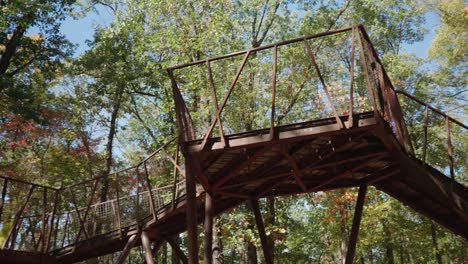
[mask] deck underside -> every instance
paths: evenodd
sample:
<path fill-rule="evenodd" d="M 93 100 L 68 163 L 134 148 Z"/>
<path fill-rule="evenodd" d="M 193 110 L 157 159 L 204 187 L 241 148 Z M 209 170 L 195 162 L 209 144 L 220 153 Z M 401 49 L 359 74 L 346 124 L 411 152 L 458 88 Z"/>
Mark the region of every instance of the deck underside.
<path fill-rule="evenodd" d="M 215 210 L 217 215 L 229 210 L 240 204 L 253 198 L 282 196 L 359 186 L 363 184 L 372 185 L 463 237 L 468 238 L 468 223 L 467 192 L 465 187 L 452 181 L 440 172 L 428 166 L 424 170 L 422 164 L 416 159 L 405 154 L 384 122 L 369 113 L 355 116 L 355 127 L 340 130 L 332 121 L 326 120 L 310 123 L 303 123 L 278 129 L 275 139 L 267 138 L 267 132 L 262 130 L 228 137 L 230 147 L 221 148 L 216 138 L 207 148 L 200 149 L 201 140 L 190 142 L 192 161 L 196 166 L 195 173 L 200 182 L 209 184 L 214 194 Z M 67 263 L 79 261 L 122 250 L 129 236 L 137 232 L 135 225 L 121 234 L 116 232 L 92 239 L 54 253 L 60 261 Z M 161 240 L 178 234 L 186 230 L 185 207 L 185 200 L 181 199 L 174 210 L 161 210 L 157 220 L 149 220 L 143 227 L 153 241 Z M 197 192 L 198 214 L 199 223 L 203 218 L 203 189 L 201 185 Z"/>

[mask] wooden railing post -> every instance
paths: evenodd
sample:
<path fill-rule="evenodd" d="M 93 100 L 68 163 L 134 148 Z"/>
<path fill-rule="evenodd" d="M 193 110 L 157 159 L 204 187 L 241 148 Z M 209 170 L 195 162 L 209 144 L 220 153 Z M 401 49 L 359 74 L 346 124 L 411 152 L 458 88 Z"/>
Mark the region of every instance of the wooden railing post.
<path fill-rule="evenodd" d="M 42 209 L 42 218 L 41 216 L 42 226 L 40 235 L 42 238 L 42 240 L 40 252 L 44 252 L 46 241 L 47 241 L 46 236 L 46 229 L 47 225 L 46 221 L 47 203 L 47 188 L 44 188 L 43 190 Z"/>
<path fill-rule="evenodd" d="M 277 72 L 277 53 L 278 47 L 279 46 L 275 45 L 273 51 L 273 59 L 272 80 L 272 91 L 271 106 L 271 110 L 270 131 L 270 139 L 273 140 L 275 136 L 274 134 L 275 120 L 275 116 L 276 92 Z"/>
<path fill-rule="evenodd" d="M 425 169 L 426 165 L 427 145 L 428 141 L 428 111 L 429 109 L 427 104 L 425 105 L 424 116 L 423 135 L 423 147 L 422 158 L 423 166 Z"/>
<path fill-rule="evenodd" d="M 48 252 L 50 248 L 50 244 L 52 235 L 54 228 L 54 222 L 57 208 L 59 199 L 60 191 L 61 190 L 56 190 L 55 196 L 54 199 L 54 205 L 51 213 L 51 217 L 49 231 L 48 237 L 45 249 L 46 250 L 42 252 L 44 253 Z"/>
<path fill-rule="evenodd" d="M 213 78 L 211 68 L 210 62 L 209 59 L 206 63 L 209 82 L 210 83 L 211 91 L 215 108 L 215 117 L 218 121 L 218 125 L 220 133 L 220 138 L 224 148 L 225 146 L 226 148 L 226 141 L 223 128 L 221 119 L 219 111 L 219 106 L 217 97 L 216 93 L 216 89 Z"/>
<path fill-rule="evenodd" d="M 11 244 L 12 250 L 14 246 L 14 241 L 16 238 L 16 231 L 19 219 L 20 219 L 33 192 L 35 188 L 35 185 L 31 185 L 31 186 L 25 200 L 15 216 L 15 218 L 12 227 L 11 227 L 7 236 L 4 241 L 2 248 L 5 250 L 11 238 L 12 241 Z"/>
<path fill-rule="evenodd" d="M 350 99 L 349 105 L 348 124 L 348 128 L 350 128 L 354 126 L 353 116 L 354 108 L 354 79 L 354 74 L 355 54 L 355 38 L 356 30 L 354 26 L 352 29 L 352 35 L 351 39 L 352 39 L 351 48 L 351 52 L 350 73 L 350 92 L 349 101 Z"/>
<path fill-rule="evenodd" d="M 145 174 L 145 179 L 146 181 L 149 194 L 149 201 L 151 208 L 153 219 L 154 220 L 158 219 L 157 218 L 157 210 L 155 206 L 153 198 L 154 198 L 152 188 L 152 186 L 149 179 L 149 175 L 146 163 L 147 162 L 146 160 L 143 162 Z"/>
<path fill-rule="evenodd" d="M 121 213 L 120 206 L 120 187 L 119 182 L 118 173 L 114 173 L 115 179 L 116 185 L 115 183 L 116 195 L 116 202 L 117 200 L 116 207 L 116 211 L 117 209 L 116 216 L 117 225 L 119 232 L 119 237 L 122 239 L 123 236 L 122 231 Z"/>
<path fill-rule="evenodd" d="M 172 210 L 174 210 L 176 206 L 175 202 L 177 189 L 177 174 L 178 168 L 177 170 L 177 165 L 179 161 L 179 142 L 177 142 L 176 145 L 175 162 L 173 172 L 173 186 L 171 206 Z"/>
<path fill-rule="evenodd" d="M 0 222 L 1 222 L 3 210 L 5 203 L 6 194 L 8 186 L 8 179 L 3 179 L 4 183 L 2 189 L 0 205 Z"/>
<path fill-rule="evenodd" d="M 304 40 L 304 43 L 308 54 L 313 64 L 318 76 L 321 83 L 324 91 L 333 113 L 336 120 L 337 124 L 340 129 L 344 128 L 344 125 L 337 112 L 332 98 L 330 94 L 327 86 L 324 79 L 316 60 L 315 56 L 310 45 L 307 41 L 308 40 Z"/>
<path fill-rule="evenodd" d="M 231 84 L 218 111 L 217 110 L 216 118 L 211 124 L 208 131 L 205 136 L 202 143 L 202 148 L 204 148 L 207 142 L 211 135 L 213 130 L 216 123 L 221 121 L 217 118 L 221 116 L 221 114 L 225 107 L 229 98 L 230 98 L 232 92 L 248 60 L 251 51 L 247 51 L 245 54 L 240 66 L 239 67 L 235 76 L 231 83 Z"/>
<path fill-rule="evenodd" d="M 137 224 L 139 224 L 139 205 L 139 183 L 139 171 L 137 166 L 136 168 L 136 193 L 135 198 L 136 196 L 135 203 L 136 206 L 135 211 L 135 219 Z"/>

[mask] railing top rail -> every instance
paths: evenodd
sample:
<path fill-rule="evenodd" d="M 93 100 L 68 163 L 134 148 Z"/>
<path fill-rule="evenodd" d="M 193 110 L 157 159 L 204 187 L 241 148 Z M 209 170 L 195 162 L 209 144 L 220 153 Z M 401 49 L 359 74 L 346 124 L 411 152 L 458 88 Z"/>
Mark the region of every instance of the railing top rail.
<path fill-rule="evenodd" d="M 175 141 L 177 138 L 176 136 L 169 141 L 150 154 L 144 159 L 136 165 L 129 167 L 116 171 L 114 171 L 104 175 L 94 177 L 94 178 L 63 187 L 61 190 L 68 189 L 76 186 L 79 185 L 92 182 L 99 179 L 108 177 L 131 170 L 141 166 L 142 165 L 148 160 L 154 156 L 164 148 Z"/>
<path fill-rule="evenodd" d="M 276 46 L 278 47 L 298 42 L 312 39 L 336 34 L 349 31 L 356 27 L 363 29 L 364 28 L 360 25 L 356 26 L 353 26 L 325 32 L 312 35 L 308 35 L 284 41 L 274 43 L 258 47 L 235 52 L 228 54 L 210 58 L 196 61 L 182 64 L 167 68 L 171 71 L 191 66 L 205 63 L 209 61 L 210 62 L 233 57 L 245 54 L 249 52 L 250 53 L 272 48 Z"/>
<path fill-rule="evenodd" d="M 62 188 L 58 188 L 44 185 L 35 183 L 22 180 L 6 176 L 4 176 L 0 175 L 0 178 L 5 180 L 12 181 L 20 183 L 37 187 L 51 190 L 58 191 Z"/>
<path fill-rule="evenodd" d="M 404 91 L 396 90 L 396 93 L 401 94 L 422 105 L 427 107 L 438 114 L 443 116 L 447 118 L 451 121 L 457 124 L 465 129 L 468 129 L 468 126 L 450 116 L 446 114 L 440 110 L 419 99 L 412 95 Z"/>
<path fill-rule="evenodd" d="M 136 165 L 129 167 L 116 171 L 110 172 L 110 173 L 94 177 L 93 178 L 76 183 L 58 188 L 39 184 L 6 176 L 0 175 L 0 179 L 11 181 L 19 182 L 20 183 L 37 187 L 57 191 L 62 191 L 79 185 L 88 183 L 117 174 L 125 172 L 136 168 L 142 165 L 147 161 L 154 156 L 164 148 L 165 148 L 170 144 L 174 142 L 178 137 L 174 137 L 162 146 L 157 149 L 147 156 L 140 162 Z"/>

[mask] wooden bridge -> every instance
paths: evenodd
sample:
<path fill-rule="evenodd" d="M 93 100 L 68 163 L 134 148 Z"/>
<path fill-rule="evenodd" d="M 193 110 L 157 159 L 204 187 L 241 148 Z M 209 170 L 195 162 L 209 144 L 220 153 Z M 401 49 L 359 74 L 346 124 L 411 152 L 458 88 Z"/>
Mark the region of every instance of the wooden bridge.
<path fill-rule="evenodd" d="M 360 221 L 367 188 L 373 186 L 466 239 L 468 235 L 468 193 L 463 181 L 466 176 L 465 150 L 455 148 L 463 141 L 453 136 L 466 133 L 466 126 L 407 93 L 395 91 L 363 27 L 357 26 L 300 38 L 169 68 L 180 136 L 161 147 L 136 166 L 66 187 L 54 188 L 1 176 L 0 229 L 9 231 L 1 244 L 0 263 L 71 263 L 121 251 L 119 263 L 123 263 L 132 246 L 143 245 L 148 263 L 153 263 L 153 255 L 164 241 L 168 242 L 184 263 L 199 263 L 197 225 L 203 222 L 205 237 L 204 263 L 212 263 L 211 250 L 213 217 L 248 201 L 252 204 L 266 263 L 273 263 L 257 199 L 345 188 L 360 187 L 348 247 L 346 263 L 353 262 Z M 188 255 L 184 253 L 171 237 L 188 231 Z M 446 151 L 446 157 L 440 157 L 441 149 Z"/>

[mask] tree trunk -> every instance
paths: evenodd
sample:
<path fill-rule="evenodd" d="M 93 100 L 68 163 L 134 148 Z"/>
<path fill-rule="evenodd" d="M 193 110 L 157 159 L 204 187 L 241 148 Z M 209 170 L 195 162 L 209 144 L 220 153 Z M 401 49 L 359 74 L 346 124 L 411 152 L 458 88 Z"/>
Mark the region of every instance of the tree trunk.
<path fill-rule="evenodd" d="M 346 260 L 347 248 L 347 243 L 349 239 L 349 238 L 346 225 L 346 210 L 344 202 L 340 202 L 339 210 L 339 214 L 340 220 L 339 218 L 340 224 L 340 253 L 341 263 L 345 264 Z M 344 195 L 344 190 L 341 190 L 341 194 Z"/>
<path fill-rule="evenodd" d="M 276 214 L 275 213 L 275 198 L 273 197 L 269 197 L 267 198 L 268 206 L 268 225 L 273 226 L 275 223 Z M 275 240 L 275 239 L 272 234 L 269 236 L 268 237 L 268 243 L 270 248 L 272 261 L 274 262 L 275 250 L 274 252 L 275 246 L 274 244 Z"/>
<path fill-rule="evenodd" d="M 216 228 L 216 224 L 215 222 L 213 227 L 215 231 L 213 234 L 213 250 L 212 248 L 213 256 L 213 264 L 223 264 L 224 262 L 224 258 L 222 252 L 223 252 L 222 247 L 222 242 L 220 238 L 220 231 Z"/>
<path fill-rule="evenodd" d="M 386 220 L 385 219 L 381 219 L 382 227 L 383 225 L 384 237 L 385 247 L 386 251 L 386 255 L 387 263 L 390 264 L 394 264 L 394 252 L 390 229 L 388 228 L 388 224 Z"/>
<path fill-rule="evenodd" d="M 437 232 L 435 224 L 431 221 L 430 225 L 431 229 L 431 233 L 432 241 L 434 248 L 434 250 L 436 255 L 436 259 L 438 264 L 442 264 L 442 257 L 438 247 Z"/>
<path fill-rule="evenodd" d="M 258 263 L 257 256 L 257 252 L 256 247 L 252 242 L 248 241 L 246 241 L 246 246 L 245 244 L 246 250 L 246 263 L 249 264 L 256 264 Z M 255 221 L 251 218 L 249 222 L 248 228 L 251 230 L 255 230 Z M 249 202 L 246 203 L 246 208 L 249 212 L 253 212 L 253 208 L 251 203 Z"/>
<path fill-rule="evenodd" d="M 107 137 L 107 141 L 105 154 L 106 156 L 105 169 L 103 170 L 101 175 L 109 174 L 112 168 L 113 162 L 113 147 L 114 139 L 117 129 L 117 122 L 119 111 L 121 106 L 122 98 L 123 100 L 124 87 L 120 86 L 116 91 L 114 95 L 114 103 L 112 109 L 109 130 Z M 103 177 L 102 182 L 102 186 L 100 198 L 101 202 L 107 201 L 107 196 L 109 185 L 108 179 Z"/>
<path fill-rule="evenodd" d="M 162 250 L 162 264 L 168 264 L 167 258 L 168 256 L 167 243 L 168 242 L 164 243 Z"/>
<path fill-rule="evenodd" d="M 249 264 L 257 264 L 258 262 L 257 257 L 257 253 L 256 248 L 254 244 L 250 242 L 247 242 L 246 249 L 246 258 L 247 256 L 246 263 Z"/>
<path fill-rule="evenodd" d="M 176 253 L 175 253 L 173 249 L 172 252 L 172 256 L 171 261 L 172 259 L 172 264 L 180 264 L 180 260 Z M 177 244 L 180 245 L 180 239 L 178 235 L 176 235 L 172 237 L 173 241 Z"/>

